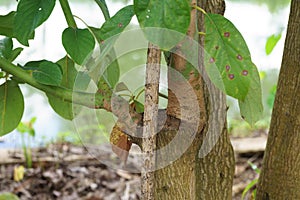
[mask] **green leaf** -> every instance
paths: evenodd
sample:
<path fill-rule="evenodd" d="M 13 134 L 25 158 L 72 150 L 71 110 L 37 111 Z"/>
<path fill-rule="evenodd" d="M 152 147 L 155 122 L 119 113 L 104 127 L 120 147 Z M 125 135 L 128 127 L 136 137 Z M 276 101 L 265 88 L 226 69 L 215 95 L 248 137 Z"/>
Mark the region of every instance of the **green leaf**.
<path fill-rule="evenodd" d="M 91 27 L 90 28 L 94 35 L 95 35 L 96 39 L 100 45 L 101 53 L 98 59 L 101 62 L 95 63 L 95 66 L 90 68 L 90 73 L 91 77 L 95 80 L 101 76 L 103 80 L 99 82 L 105 81 L 112 89 L 116 85 L 119 79 L 119 75 L 120 71 L 118 62 L 117 62 L 113 46 L 114 45 L 119 33 L 121 33 L 130 22 L 134 14 L 133 6 L 128 6 L 123 8 L 119 11 L 111 18 L 104 23 L 100 29 L 95 28 Z"/>
<path fill-rule="evenodd" d="M 77 75 L 76 80 L 74 85 L 74 89 L 77 91 L 85 91 L 87 88 L 91 80 L 90 76 L 86 73 L 88 72 L 79 71 Z"/>
<path fill-rule="evenodd" d="M 253 200 L 255 200 L 256 199 L 257 189 L 256 187 L 252 192 L 251 196 Z"/>
<path fill-rule="evenodd" d="M 119 79 L 120 71 L 118 62 L 115 56 L 106 55 L 105 57 L 100 56 L 101 59 L 97 59 L 97 61 L 90 61 L 90 65 L 92 65 L 88 72 L 88 73 L 92 80 L 99 83 L 98 84 L 98 88 L 102 90 L 101 85 L 102 83 L 105 84 L 105 90 L 107 86 L 111 89 L 116 85 Z M 111 54 L 112 54 L 116 53 L 112 49 L 111 52 L 107 52 Z"/>
<path fill-rule="evenodd" d="M 28 126 L 27 127 L 24 123 L 20 122 L 17 127 L 18 128 L 16 128 L 18 132 L 23 134 L 29 131 Z"/>
<path fill-rule="evenodd" d="M 29 46 L 28 41 L 36 28 L 42 24 L 43 22 L 47 20 L 51 13 L 55 5 L 55 0 L 21 0 L 19 1 L 14 21 L 14 35 L 20 43 L 24 45 Z"/>
<path fill-rule="evenodd" d="M 188 29 L 190 22 L 190 11 L 191 7 L 189 1 L 181 0 L 134 0 L 134 7 L 140 26 L 142 27 L 147 39 L 151 42 L 161 47 L 162 49 L 167 50 L 171 48 L 179 42 L 185 35 Z M 174 34 L 174 32 L 178 32 L 183 34 Z M 155 29 L 152 28 L 155 27 Z"/>
<path fill-rule="evenodd" d="M 271 111 L 273 108 L 275 99 L 277 88 L 277 84 L 275 85 L 273 85 L 269 91 L 267 96 L 267 100 L 266 101 L 267 105 Z"/>
<path fill-rule="evenodd" d="M 210 78 L 214 84 L 228 95 L 241 100 L 245 99 L 249 89 L 251 80 L 256 76 L 256 66 L 252 63 L 249 51 L 247 45 L 239 31 L 236 28 L 229 20 L 220 15 L 207 13 L 205 19 L 206 32 L 205 41 L 205 49 L 207 53 L 205 56 L 205 66 Z"/>
<path fill-rule="evenodd" d="M 0 15 L 0 35 L 3 35 L 9 37 L 13 37 L 14 35 L 13 30 L 14 24 L 14 20 L 15 12 L 13 11 L 11 12 L 6 15 Z"/>
<path fill-rule="evenodd" d="M 44 60 L 40 60 L 42 61 L 32 61 L 25 64 L 24 69 L 29 70 L 33 70 L 32 75 L 35 80 L 40 83 L 47 85 L 59 86 L 61 84 L 62 78 L 62 71 L 61 67 L 57 64 L 50 61 Z"/>
<path fill-rule="evenodd" d="M 7 59 L 9 58 L 12 52 L 13 44 L 12 39 L 7 37 L 6 37 L 1 40 L 0 41 L 0 56 L 1 56 Z"/>
<path fill-rule="evenodd" d="M 273 50 L 276 45 L 281 38 L 282 34 L 280 33 L 276 35 L 274 34 L 269 37 L 268 37 L 265 47 L 265 51 L 268 56 Z"/>
<path fill-rule="evenodd" d="M 96 37 L 97 41 L 100 43 L 105 40 L 109 38 L 122 32 L 130 22 L 134 14 L 133 6 L 131 5 L 129 6 L 127 6 L 118 11 L 115 15 L 105 22 L 100 29 L 90 27 L 92 31 Z"/>
<path fill-rule="evenodd" d="M 93 50 L 95 45 L 95 41 L 92 34 L 90 33 L 88 29 L 81 29 L 69 27 L 63 31 L 62 38 L 62 42 L 64 47 L 66 51 L 75 62 L 80 65 L 84 62 L 86 58 L 90 55 Z"/>
<path fill-rule="evenodd" d="M 80 107 L 79 106 L 73 107 L 73 104 L 69 102 L 66 102 L 61 99 L 49 94 L 47 94 L 48 99 L 50 104 L 54 111 L 62 117 L 68 120 L 72 120 L 76 115 L 79 111 Z M 60 65 L 63 72 L 63 76 L 62 79 L 60 87 L 61 86 L 62 86 L 71 90 L 73 90 L 73 89 L 75 82 L 76 77 L 78 73 L 75 67 L 75 63 L 68 57 L 67 56 L 57 61 L 59 62 L 56 63 Z"/>
<path fill-rule="evenodd" d="M 252 73 L 253 75 L 250 83 L 250 87 L 248 92 L 244 100 L 238 100 L 239 104 L 240 110 L 241 115 L 244 119 L 246 121 L 252 126 L 260 119 L 263 113 L 262 94 L 261 85 L 259 75 L 255 66 L 253 66 L 251 74 Z"/>
<path fill-rule="evenodd" d="M 113 48 L 113 45 L 116 39 L 116 37 L 114 37 L 107 40 L 102 44 L 100 44 L 100 48 L 101 52 L 99 56 L 96 53 L 96 57 L 92 57 L 87 61 L 86 66 L 88 69 L 88 73 L 92 80 L 93 80 L 98 83 L 99 79 L 104 79 L 99 82 L 105 82 L 112 90 L 117 83 L 119 79 L 120 73 L 120 69 L 117 58 L 116 54 Z M 101 85 L 100 83 L 100 88 L 98 89 L 101 89 Z"/>
<path fill-rule="evenodd" d="M 129 91 L 130 92 L 129 88 L 128 88 L 124 82 L 121 82 L 117 84 L 115 88 L 115 92 Z"/>
<path fill-rule="evenodd" d="M 118 83 L 119 79 L 120 72 L 119 67 L 118 61 L 116 59 L 111 63 L 110 63 L 106 70 L 105 70 L 103 74 L 103 78 L 104 78 L 111 88 L 114 88 L 117 83 Z"/>
<path fill-rule="evenodd" d="M 242 200 L 246 197 L 245 196 L 249 190 L 257 184 L 258 180 L 259 179 L 255 179 L 253 180 L 247 185 L 242 194 Z"/>
<path fill-rule="evenodd" d="M 33 117 L 31 118 L 29 123 L 32 125 L 35 123 L 37 118 L 35 117 Z"/>
<path fill-rule="evenodd" d="M 33 127 L 34 122 L 35 124 L 36 118 L 37 117 L 33 117 L 29 122 L 20 122 L 18 126 L 17 127 L 17 131 L 23 134 L 26 133 L 27 133 L 31 136 L 34 137 L 35 135 L 35 131 Z"/>
<path fill-rule="evenodd" d="M 144 111 L 144 105 L 138 101 L 134 100 L 135 108 L 136 112 L 139 113 L 143 113 Z"/>
<path fill-rule="evenodd" d="M 75 63 L 67 56 L 64 57 L 58 61 L 57 62 L 57 63 L 60 67 L 62 69 L 63 75 L 61 83 L 61 86 L 72 90 L 73 89 L 75 80 L 78 73 L 78 72 L 75 67 Z"/>
<path fill-rule="evenodd" d="M 18 85 L 13 81 L 7 81 L 1 85 L 0 88 L 0 136 L 4 135 L 10 132 L 15 129 L 18 125 L 22 117 L 24 109 L 24 101 L 22 93 Z"/>
<path fill-rule="evenodd" d="M 5 37 L 4 39 L 0 40 L 0 56 L 2 56 L 10 61 L 16 60 L 14 59 L 20 54 L 23 49 L 24 48 L 20 48 L 20 47 L 13 50 L 13 42 L 11 38 Z"/>
<path fill-rule="evenodd" d="M 11 62 L 15 60 L 20 54 L 23 50 L 23 48 L 19 47 L 17 48 L 12 50 L 11 55 L 10 53 L 9 61 L 11 61 Z"/>
<path fill-rule="evenodd" d="M 250 53 L 246 44 L 242 36 L 232 23 L 221 15 L 213 14 L 206 14 L 205 21 L 206 30 L 205 43 L 205 48 L 206 52 L 205 59 L 205 66 L 209 77 L 215 85 L 227 94 L 239 100 L 239 103 L 241 115 L 250 125 L 254 125 L 254 123 L 260 119 L 263 111 L 261 88 L 259 73 L 255 65 L 252 63 Z"/>
<path fill-rule="evenodd" d="M 19 198 L 15 195 L 12 193 L 4 192 L 6 193 L 0 193 L 0 200 L 19 200 Z"/>
<path fill-rule="evenodd" d="M 117 83 L 119 79 L 120 73 L 120 69 L 116 54 L 114 49 L 113 46 L 117 38 L 118 37 L 112 37 L 114 38 L 110 38 L 103 43 L 100 44 L 100 51 L 101 51 L 100 55 L 97 55 L 97 58 L 91 58 L 91 64 L 88 68 L 88 73 L 91 78 L 97 82 L 100 78 L 108 84 L 110 88 L 113 88 Z"/>
<path fill-rule="evenodd" d="M 5 72 L 1 71 L 0 72 L 0 78 L 4 78 L 6 74 Z"/>

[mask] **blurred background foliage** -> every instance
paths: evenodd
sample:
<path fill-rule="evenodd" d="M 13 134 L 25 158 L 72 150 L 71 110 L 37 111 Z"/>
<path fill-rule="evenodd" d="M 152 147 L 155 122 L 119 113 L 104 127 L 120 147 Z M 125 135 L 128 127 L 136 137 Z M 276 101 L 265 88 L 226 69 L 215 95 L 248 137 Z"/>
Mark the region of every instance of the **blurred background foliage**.
<path fill-rule="evenodd" d="M 288 6 L 291 0 L 225 0 L 227 1 L 244 3 L 248 3 L 260 5 L 265 5 L 268 7 L 269 11 L 273 13 L 278 11 L 284 7 Z M 108 0 L 105 2 L 116 2 L 126 4 L 128 4 L 133 1 L 131 0 Z M 16 1 L 14 0 L 1 0 L 1 4 L 3 5 L 7 5 L 16 3 Z M 88 1 L 88 0 L 74 0 L 70 0 L 70 2 L 80 2 L 84 3 Z M 89 0 L 89 1 L 93 1 L 91 0 Z"/>
<path fill-rule="evenodd" d="M 237 2 L 244 3 L 248 3 L 260 5 L 266 5 L 271 13 L 273 13 L 277 12 L 281 9 L 289 5 L 289 4 L 291 0 L 227 0 L 225 1 Z"/>

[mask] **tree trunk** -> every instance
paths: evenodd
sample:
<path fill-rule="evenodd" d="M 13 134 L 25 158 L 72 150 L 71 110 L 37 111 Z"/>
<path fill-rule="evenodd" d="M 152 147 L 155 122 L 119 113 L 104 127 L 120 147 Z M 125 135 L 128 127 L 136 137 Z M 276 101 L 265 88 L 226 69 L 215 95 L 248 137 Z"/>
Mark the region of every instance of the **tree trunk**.
<path fill-rule="evenodd" d="M 262 171 L 259 179 L 257 195 L 257 200 L 264 199 L 264 200 L 271 199 L 300 199 L 300 119 L 299 115 L 300 111 L 300 54 L 300 0 L 292 0 L 289 20 L 285 45 L 282 64 L 280 72 L 276 95 L 268 139 L 264 158 Z"/>
<path fill-rule="evenodd" d="M 197 101 L 199 108 L 200 115 L 197 119 L 197 130 L 195 131 L 191 128 L 185 128 L 180 141 L 175 142 L 175 148 L 171 148 L 165 154 L 157 154 L 157 161 L 164 160 L 178 156 L 183 150 L 181 147 L 190 142 L 189 139 L 194 137 L 193 141 L 180 157 L 172 162 L 168 165 L 155 171 L 155 199 L 160 200 L 165 200 L 169 199 L 174 200 L 197 200 L 201 199 L 205 200 L 232 199 L 232 184 L 234 172 L 234 153 L 227 133 L 226 112 L 226 100 L 225 95 L 212 84 L 203 72 L 202 76 L 197 76 L 193 70 L 189 71 L 187 79 L 192 87 L 190 90 L 185 88 L 180 80 L 176 77 L 176 73 L 169 69 L 168 74 L 168 81 L 169 88 L 178 88 L 176 96 L 173 91 L 169 90 L 167 112 L 168 118 L 163 130 L 157 136 L 157 149 L 161 149 L 169 145 L 178 134 L 177 132 L 180 126 L 191 127 L 195 125 L 188 117 L 182 116 L 180 101 Z M 192 0 L 193 5 L 197 4 L 209 12 L 224 14 L 224 0 L 214 0 L 210 1 L 200 0 Z M 173 68 L 182 73 L 188 69 L 188 63 L 181 54 L 180 47 L 177 47 L 176 53 L 171 54 L 169 65 Z M 198 31 L 203 31 L 204 24 L 202 14 L 197 14 L 195 8 L 191 14 L 191 24 L 187 35 L 194 37 L 197 32 L 196 26 L 203 27 Z M 199 48 L 199 70 L 204 72 L 202 48 Z M 193 113 L 196 109 L 190 108 L 189 112 L 194 118 Z M 203 38 L 199 38 L 200 45 L 203 46 Z M 189 95 L 191 93 L 195 94 L 195 96 Z M 158 166 L 161 163 L 157 162 Z"/>
<path fill-rule="evenodd" d="M 144 152 L 143 161 L 141 175 L 142 183 L 141 187 L 142 199 L 148 200 L 149 199 L 153 199 L 155 191 L 154 184 L 155 179 L 153 169 L 155 169 L 155 158 L 157 125 L 158 107 L 159 88 L 160 72 L 161 54 L 161 50 L 156 46 L 150 43 L 149 42 L 148 48 L 148 52 L 146 70 L 145 92 L 144 115 L 143 120 L 144 124 L 143 128 L 142 149 L 143 154 Z"/>
<path fill-rule="evenodd" d="M 201 134 L 202 137 L 204 137 L 201 149 L 197 158 L 196 173 L 197 180 L 196 184 L 197 190 L 197 199 L 213 199 L 217 200 L 232 199 L 232 188 L 235 165 L 234 157 L 234 153 L 227 130 L 227 124 L 226 117 L 227 113 L 226 96 L 223 92 L 216 88 L 205 73 L 204 64 L 200 65 L 200 66 L 207 89 L 204 93 L 205 97 L 205 108 L 208 115 L 205 128 Z M 209 1 L 204 1 L 198 0 L 198 4 L 208 12 L 222 14 L 224 14 L 225 8 L 224 1 L 213 0 Z M 198 27 L 203 27 L 204 21 L 203 15 L 198 19 Z M 204 57 L 203 51 L 200 51 L 200 57 L 202 61 Z M 205 28 L 199 31 L 205 32 Z M 200 37 L 200 41 L 205 39 Z"/>

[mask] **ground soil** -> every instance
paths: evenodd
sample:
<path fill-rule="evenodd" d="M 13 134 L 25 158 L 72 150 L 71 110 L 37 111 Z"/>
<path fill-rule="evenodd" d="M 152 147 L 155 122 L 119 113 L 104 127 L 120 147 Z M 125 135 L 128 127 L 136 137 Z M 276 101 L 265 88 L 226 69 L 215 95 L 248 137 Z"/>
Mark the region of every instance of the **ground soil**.
<path fill-rule="evenodd" d="M 52 144 L 44 148 L 35 149 L 32 154 L 33 156 L 33 167 L 25 170 L 24 178 L 19 181 L 14 181 L 14 170 L 17 166 L 24 165 L 25 167 L 22 151 L 9 151 L 7 156 L 10 158 L 0 159 L 0 192 L 11 192 L 17 195 L 20 199 L 29 200 L 50 200 L 54 199 L 61 200 L 73 200 L 77 199 L 90 200 L 135 200 L 140 199 L 140 174 L 132 172 L 134 168 L 138 169 L 139 167 L 133 159 L 128 160 L 127 166 L 130 166 L 131 172 L 122 169 L 122 167 L 109 167 L 100 161 L 102 160 L 113 159 L 110 153 L 100 155 L 96 158 L 87 154 L 86 148 L 76 146 L 69 144 Z M 236 170 L 234 179 L 233 196 L 233 200 L 239 200 L 244 189 L 250 182 L 259 176 L 251 167 L 249 162 L 253 163 L 259 168 L 261 167 L 263 152 L 261 150 L 240 153 L 236 153 Z M 115 166 L 122 165 L 122 163 L 116 161 Z M 245 199 L 251 199 L 250 192 Z"/>

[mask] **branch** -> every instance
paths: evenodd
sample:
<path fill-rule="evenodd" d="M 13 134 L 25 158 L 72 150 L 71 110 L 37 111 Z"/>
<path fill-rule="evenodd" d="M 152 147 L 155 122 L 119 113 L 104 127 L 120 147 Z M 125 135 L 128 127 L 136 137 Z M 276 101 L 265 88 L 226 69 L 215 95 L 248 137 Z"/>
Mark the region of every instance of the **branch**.
<path fill-rule="evenodd" d="M 135 117 L 140 119 L 143 117 L 139 117 L 140 114 L 135 112 L 133 113 L 128 113 L 128 101 L 121 97 L 110 92 L 104 91 L 99 91 L 96 93 L 90 93 L 78 91 L 73 91 L 69 89 L 55 86 L 51 86 L 38 83 L 31 75 L 21 68 L 11 63 L 2 57 L 0 55 L 0 69 L 5 72 L 12 75 L 22 81 L 46 93 L 54 96 L 64 101 L 96 109 L 104 109 L 109 112 L 112 112 L 117 118 L 121 119 L 122 129 L 123 133 L 125 134 L 131 130 L 135 129 L 139 121 L 135 123 L 132 121 L 131 116 L 135 115 Z M 131 136 L 134 142 L 140 145 L 139 138 L 136 136 Z M 114 106 L 114 109 L 111 107 Z M 113 103 L 114 105 L 110 105 Z"/>
<path fill-rule="evenodd" d="M 155 180 L 154 176 L 154 172 L 156 164 L 155 162 L 156 158 L 155 152 L 156 148 L 157 119 L 158 115 L 159 84 L 160 72 L 161 53 L 160 48 L 149 43 L 148 50 L 146 72 L 145 99 L 144 110 L 144 125 L 143 130 L 142 149 L 143 155 L 142 174 L 141 172 L 142 180 L 142 199 L 147 200 L 154 199 L 154 184 Z"/>
<path fill-rule="evenodd" d="M 50 86 L 38 83 L 33 77 L 24 70 L 11 63 L 2 57 L 0 55 L 0 68 L 4 71 L 20 79 L 26 83 L 46 93 L 50 94 L 63 100 L 68 102 L 77 104 L 92 108 L 102 108 L 107 110 L 110 111 L 110 106 L 105 106 L 104 103 L 104 96 L 99 93 L 93 94 L 95 93 L 89 93 L 76 91 L 72 91 L 72 90 L 60 87 Z"/>

